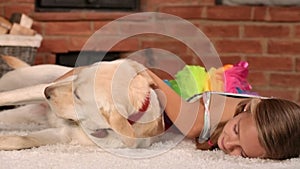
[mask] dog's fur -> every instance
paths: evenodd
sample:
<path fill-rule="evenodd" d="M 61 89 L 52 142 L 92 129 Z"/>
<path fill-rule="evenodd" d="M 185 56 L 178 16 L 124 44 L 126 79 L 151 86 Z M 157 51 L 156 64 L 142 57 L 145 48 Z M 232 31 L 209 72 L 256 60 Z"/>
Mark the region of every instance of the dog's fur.
<path fill-rule="evenodd" d="M 0 123 L 7 123 L 12 126 L 22 123 L 27 123 L 31 122 L 39 124 L 46 124 L 50 126 L 49 128 L 39 131 L 29 133 L 24 136 L 13 135 L 9 136 L 0 136 L 0 150 L 12 150 L 43 146 L 43 145 L 61 143 L 76 143 L 84 145 L 94 145 L 95 143 L 105 147 L 143 147 L 148 146 L 153 142 L 152 138 L 161 134 L 164 130 L 164 125 L 160 107 L 156 94 L 151 87 L 154 83 L 148 74 L 144 71 L 145 67 L 134 61 L 125 59 L 109 62 L 102 62 L 89 66 L 71 69 L 71 68 L 54 65 L 48 65 L 30 66 L 15 58 L 9 57 L 4 57 L 11 67 L 17 69 L 8 73 L 0 79 L 0 99 L 0 105 L 25 105 L 17 108 L 0 112 Z M 128 119 L 137 113 L 142 108 L 146 98 L 149 97 L 150 103 L 148 108 L 144 114 L 138 119 L 134 119 L 135 123 L 131 124 Z M 21 85 L 15 84 L 20 81 L 27 81 Z M 38 72 L 38 76 L 34 75 Z"/>

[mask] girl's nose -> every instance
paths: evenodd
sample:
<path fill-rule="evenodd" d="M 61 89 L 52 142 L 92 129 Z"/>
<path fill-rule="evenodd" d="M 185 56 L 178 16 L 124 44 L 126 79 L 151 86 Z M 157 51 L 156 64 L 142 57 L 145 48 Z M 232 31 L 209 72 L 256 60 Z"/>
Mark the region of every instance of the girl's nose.
<path fill-rule="evenodd" d="M 241 149 L 240 145 L 239 140 L 238 138 L 234 138 L 234 139 L 229 140 L 225 143 L 226 149 L 227 147 L 228 154 L 233 155 L 239 156 L 241 153 Z"/>
<path fill-rule="evenodd" d="M 239 147 L 240 147 L 240 145 L 238 137 L 234 137 L 229 139 L 225 142 L 225 145 L 228 151 L 231 152 L 232 152 Z"/>

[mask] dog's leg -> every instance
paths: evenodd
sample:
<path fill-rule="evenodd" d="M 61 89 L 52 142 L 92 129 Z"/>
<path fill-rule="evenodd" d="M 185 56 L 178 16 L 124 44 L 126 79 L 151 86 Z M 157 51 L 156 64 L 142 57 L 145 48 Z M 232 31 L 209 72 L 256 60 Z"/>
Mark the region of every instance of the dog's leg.
<path fill-rule="evenodd" d="M 25 136 L 11 135 L 13 136 L 0 136 L 0 150 L 17 150 L 30 148 L 43 146 L 47 145 L 51 145 L 59 143 L 77 143 L 83 145 L 94 145 L 83 132 L 79 127 L 65 127 L 63 128 L 53 128 L 31 133 Z"/>
<path fill-rule="evenodd" d="M 129 147 L 134 148 L 137 146 L 136 143 L 134 130 L 133 128 L 130 124 L 126 118 L 119 113 L 114 111 L 112 111 L 110 116 L 109 117 L 109 122 L 111 126 L 112 129 L 118 134 L 119 134 L 124 144 L 128 146 Z"/>
<path fill-rule="evenodd" d="M 48 125 L 47 114 L 45 114 L 49 112 L 49 108 L 48 105 L 44 104 L 32 104 L 28 105 L 22 106 L 12 109 L 5 110 L 0 112 L 0 124 L 3 125 L 12 127 L 17 128 L 21 124 L 28 124 L 32 123 L 42 125 Z"/>
<path fill-rule="evenodd" d="M 60 143 L 69 142 L 70 140 L 67 135 L 63 135 L 64 131 L 62 128 L 55 128 L 51 129 L 48 129 L 36 132 L 34 132 L 25 136 L 14 135 L 8 136 L 1 136 L 0 139 L 0 150 L 14 150 L 25 149 L 35 147 L 44 146 L 44 145 Z"/>
<path fill-rule="evenodd" d="M 0 93 L 0 106 L 5 105 L 15 105 L 32 103 L 36 103 L 44 101 L 46 101 L 44 94 L 44 91 L 47 86 L 49 86 L 49 84 L 39 84 L 41 85 L 32 86 L 14 90 L 4 92 Z"/>

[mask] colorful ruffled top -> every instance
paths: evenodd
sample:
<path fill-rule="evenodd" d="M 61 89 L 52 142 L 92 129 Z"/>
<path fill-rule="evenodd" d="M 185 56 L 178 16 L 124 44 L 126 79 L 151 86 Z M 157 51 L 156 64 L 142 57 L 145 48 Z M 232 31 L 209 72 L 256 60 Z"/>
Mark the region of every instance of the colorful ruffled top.
<path fill-rule="evenodd" d="M 248 62 L 242 61 L 234 65 L 225 65 L 219 68 L 212 68 L 207 71 L 204 67 L 198 66 L 188 65 L 184 67 L 181 71 L 177 72 L 174 80 L 165 80 L 166 83 L 174 90 L 185 99 L 187 99 L 196 94 L 202 93 L 206 91 L 213 91 L 233 93 L 250 94 L 255 94 L 251 92 L 252 86 L 247 82 L 248 70 Z"/>

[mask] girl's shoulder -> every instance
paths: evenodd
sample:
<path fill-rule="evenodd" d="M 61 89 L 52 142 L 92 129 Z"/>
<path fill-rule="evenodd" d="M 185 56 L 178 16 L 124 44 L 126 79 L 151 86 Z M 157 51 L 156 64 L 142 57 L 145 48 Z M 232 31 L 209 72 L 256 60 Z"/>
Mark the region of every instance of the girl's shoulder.
<path fill-rule="evenodd" d="M 206 98 L 211 98 L 209 97 L 213 94 L 222 95 L 227 97 L 242 98 L 256 98 L 265 99 L 269 97 L 258 96 L 260 95 L 243 94 L 235 93 L 219 92 L 212 91 L 208 91 L 206 92 L 205 92 L 193 95 L 193 96 L 187 99 L 187 101 L 191 103 L 196 101 L 200 99 L 201 98 L 205 97 Z"/>

